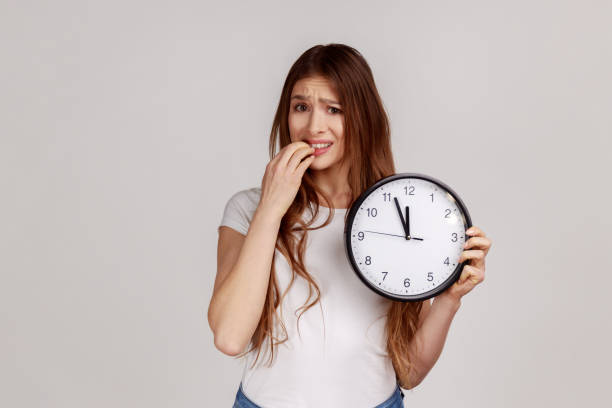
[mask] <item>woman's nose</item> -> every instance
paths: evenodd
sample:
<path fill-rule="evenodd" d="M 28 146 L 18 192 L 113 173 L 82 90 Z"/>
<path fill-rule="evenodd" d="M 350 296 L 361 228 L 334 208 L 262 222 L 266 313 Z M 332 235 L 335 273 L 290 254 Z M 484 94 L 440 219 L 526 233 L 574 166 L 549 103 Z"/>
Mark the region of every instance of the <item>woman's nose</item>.
<path fill-rule="evenodd" d="M 318 110 L 314 109 L 310 115 L 308 127 L 311 134 L 315 134 L 325 130 L 325 120 L 324 115 L 320 112 Z"/>

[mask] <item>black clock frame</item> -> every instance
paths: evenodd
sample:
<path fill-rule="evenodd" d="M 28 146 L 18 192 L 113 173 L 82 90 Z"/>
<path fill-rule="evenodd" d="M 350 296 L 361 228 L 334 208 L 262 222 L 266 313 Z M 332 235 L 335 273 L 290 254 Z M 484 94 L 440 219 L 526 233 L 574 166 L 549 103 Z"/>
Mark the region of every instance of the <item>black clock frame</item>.
<path fill-rule="evenodd" d="M 443 284 L 427 292 L 416 295 L 398 295 L 392 294 L 376 286 L 363 276 L 354 257 L 351 246 L 351 239 L 353 220 L 362 203 L 371 193 L 382 185 L 399 179 L 410 178 L 426 180 L 439 186 L 451 195 L 459 206 L 465 218 L 464 232 L 465 242 L 467 238 L 465 231 L 472 226 L 471 218 L 465 205 L 457 193 L 446 184 L 436 178 L 420 173 L 399 173 L 381 179 L 368 188 L 354 201 L 349 210 L 345 225 L 344 237 L 346 254 L 351 264 L 353 270 L 358 277 L 364 284 L 377 293 L 385 297 L 395 301 L 408 302 L 415 302 L 429 299 L 441 293 L 447 289 L 458 280 L 467 261 L 458 264 L 453 272 Z"/>

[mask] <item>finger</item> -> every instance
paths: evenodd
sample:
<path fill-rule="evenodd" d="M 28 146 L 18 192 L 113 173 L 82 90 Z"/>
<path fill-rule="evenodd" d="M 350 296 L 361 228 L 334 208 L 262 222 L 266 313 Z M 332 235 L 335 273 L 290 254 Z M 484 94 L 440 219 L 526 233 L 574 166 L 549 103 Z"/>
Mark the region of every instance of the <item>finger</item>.
<path fill-rule="evenodd" d="M 485 252 L 490 248 L 491 242 L 488 238 L 484 237 L 472 237 L 466 241 L 465 246 L 464 244 L 464 249 L 472 248 L 476 248 L 485 250 Z"/>
<path fill-rule="evenodd" d="M 467 282 L 474 286 L 480 283 L 484 280 L 484 273 L 479 269 L 473 266 L 469 265 L 465 265 L 462 272 L 457 284 L 462 285 Z"/>
<path fill-rule="evenodd" d="M 467 250 L 462 252 L 461 254 L 458 262 L 460 263 L 466 260 L 474 259 L 479 260 L 479 261 L 484 259 L 484 251 L 479 249 L 475 249 L 473 250 Z"/>
<path fill-rule="evenodd" d="M 303 142 L 293 142 L 283 147 L 269 163 L 268 166 L 270 169 L 283 170 L 288 164 L 289 159 L 292 157 L 293 152 L 301 148 L 310 147 L 307 143 Z"/>
<path fill-rule="evenodd" d="M 459 285 L 462 285 L 470 276 L 472 272 L 469 265 L 465 265 L 463 268 L 463 269 L 459 278 L 456 283 Z"/>
<path fill-rule="evenodd" d="M 290 171 L 294 172 L 297 168 L 301 161 L 307 156 L 314 153 L 315 149 L 309 146 L 306 148 L 300 148 L 295 151 L 291 157 L 290 161 L 288 163 L 287 167 Z"/>
<path fill-rule="evenodd" d="M 309 144 L 305 142 L 300 141 L 298 142 L 294 142 L 289 144 L 283 148 L 281 152 L 279 152 L 279 165 L 283 166 L 287 166 L 289 161 L 296 150 L 303 148 L 310 148 Z"/>
<path fill-rule="evenodd" d="M 314 155 L 310 155 L 299 164 L 295 171 L 295 174 L 297 174 L 301 177 L 302 177 L 305 171 L 310 165 L 314 160 L 315 156 Z"/>
<path fill-rule="evenodd" d="M 472 226 L 466 230 L 466 234 L 472 236 L 479 236 L 484 237 L 486 236 L 482 230 L 478 227 L 476 226 Z"/>

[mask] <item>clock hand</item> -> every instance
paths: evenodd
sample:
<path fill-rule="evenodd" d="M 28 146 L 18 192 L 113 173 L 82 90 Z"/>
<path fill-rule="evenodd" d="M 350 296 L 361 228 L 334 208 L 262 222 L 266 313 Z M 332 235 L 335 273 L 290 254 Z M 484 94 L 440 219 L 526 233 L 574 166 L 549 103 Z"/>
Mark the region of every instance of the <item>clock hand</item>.
<path fill-rule="evenodd" d="M 392 236 L 400 237 L 405 238 L 405 236 L 401 235 L 391 234 L 379 232 L 373 231 L 364 230 L 364 232 L 366 232 L 378 234 Z M 423 239 L 421 238 L 411 237 L 411 239 L 413 239 L 423 241 Z"/>
<path fill-rule="evenodd" d="M 373 231 L 364 230 L 364 232 L 366 232 L 378 234 L 392 236 L 400 237 L 405 238 L 405 236 L 401 235 L 391 234 L 379 232 Z"/>
<path fill-rule="evenodd" d="M 397 197 L 394 197 L 394 199 L 398 213 L 400 217 L 403 229 L 404 229 L 405 235 L 405 239 L 408 240 L 409 238 L 409 233 L 406 226 L 406 223 L 402 214 Z"/>
<path fill-rule="evenodd" d="M 409 206 L 406 206 L 405 210 L 406 212 L 406 226 L 408 237 L 407 239 L 410 240 L 410 239 L 423 240 L 422 238 L 418 238 L 411 236 L 410 235 L 410 230 L 409 211 Z"/>

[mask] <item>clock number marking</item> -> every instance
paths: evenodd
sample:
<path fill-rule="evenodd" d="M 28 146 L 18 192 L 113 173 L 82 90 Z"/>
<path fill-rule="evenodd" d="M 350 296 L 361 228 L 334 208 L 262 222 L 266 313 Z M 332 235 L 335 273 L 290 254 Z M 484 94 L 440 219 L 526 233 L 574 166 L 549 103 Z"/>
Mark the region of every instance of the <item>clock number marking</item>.
<path fill-rule="evenodd" d="M 370 256 L 366 256 L 365 259 L 365 263 L 366 265 L 370 265 L 371 263 L 371 258 Z"/>
<path fill-rule="evenodd" d="M 408 195 L 414 195 L 415 186 L 404 186 L 405 194 Z"/>
<path fill-rule="evenodd" d="M 369 218 L 370 217 L 376 217 L 377 213 L 377 209 L 375 208 L 368 208 L 367 210 Z"/>
<path fill-rule="evenodd" d="M 451 210 L 449 209 L 445 209 L 445 218 L 450 218 L 449 215 L 451 214 Z"/>
<path fill-rule="evenodd" d="M 427 281 L 433 281 L 434 277 L 433 279 L 433 272 L 428 272 L 427 277 Z"/>
<path fill-rule="evenodd" d="M 361 230 L 358 234 L 358 240 L 362 241 L 364 238 L 364 234 Z"/>
<path fill-rule="evenodd" d="M 447 265 L 448 267 L 449 263 L 449 258 L 447 257 L 443 263 Z"/>
<path fill-rule="evenodd" d="M 450 240 L 453 242 L 457 242 L 458 238 L 457 237 L 457 233 L 452 233 L 452 237 L 454 237 Z"/>
<path fill-rule="evenodd" d="M 430 194 L 432 202 L 433 204 L 434 198 L 434 194 L 432 193 Z"/>
<path fill-rule="evenodd" d="M 410 280 L 411 279 L 407 278 L 404 281 L 404 286 L 406 287 L 410 287 Z"/>
<path fill-rule="evenodd" d="M 380 273 L 384 274 L 383 281 L 384 281 L 388 273 L 389 272 L 382 272 Z"/>
<path fill-rule="evenodd" d="M 391 200 L 391 193 L 383 193 L 383 197 L 385 202 L 388 201 L 390 202 Z"/>

